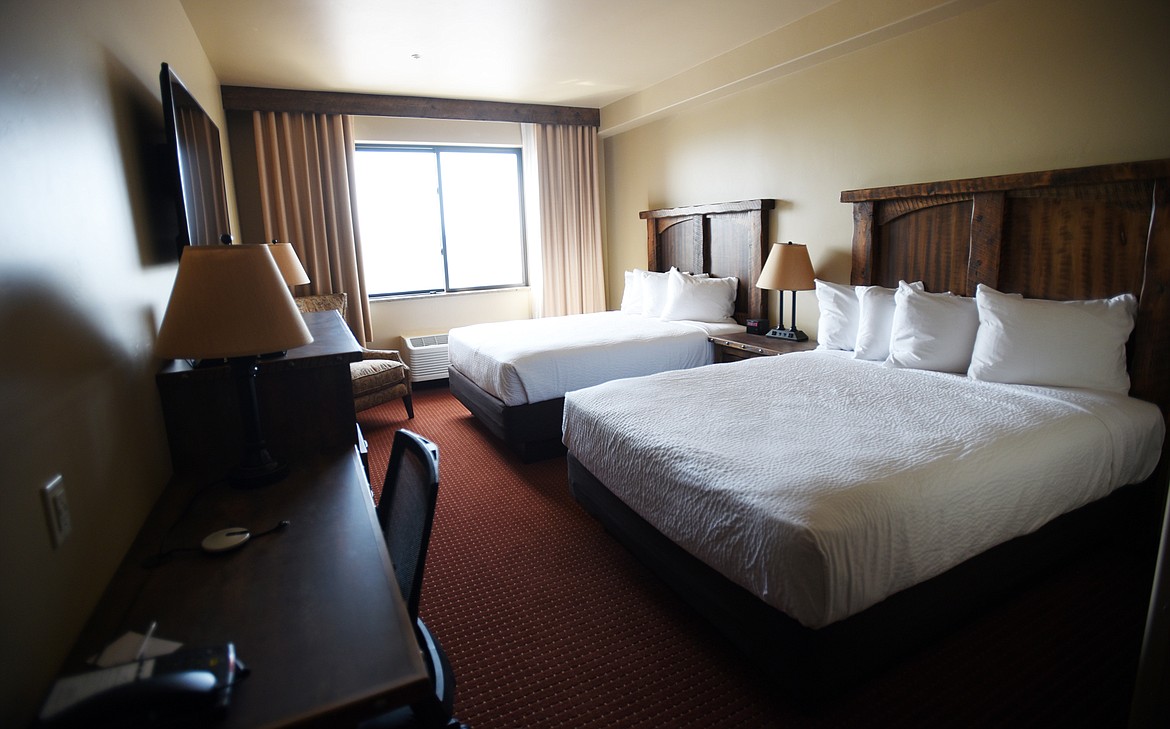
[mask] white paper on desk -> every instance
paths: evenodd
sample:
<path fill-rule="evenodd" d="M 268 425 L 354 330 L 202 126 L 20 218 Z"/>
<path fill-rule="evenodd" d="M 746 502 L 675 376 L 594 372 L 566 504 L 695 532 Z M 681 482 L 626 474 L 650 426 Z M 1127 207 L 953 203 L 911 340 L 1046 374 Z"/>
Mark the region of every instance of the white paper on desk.
<path fill-rule="evenodd" d="M 183 645 L 179 642 L 152 637 L 146 640 L 146 646 L 143 650 L 143 641 L 147 638 L 144 634 L 133 631 L 128 631 L 110 644 L 97 656 L 92 658 L 89 662 L 103 668 L 136 661 L 140 658 L 146 659 L 168 654 L 173 652 Z M 141 657 L 138 653 L 142 650 Z"/>

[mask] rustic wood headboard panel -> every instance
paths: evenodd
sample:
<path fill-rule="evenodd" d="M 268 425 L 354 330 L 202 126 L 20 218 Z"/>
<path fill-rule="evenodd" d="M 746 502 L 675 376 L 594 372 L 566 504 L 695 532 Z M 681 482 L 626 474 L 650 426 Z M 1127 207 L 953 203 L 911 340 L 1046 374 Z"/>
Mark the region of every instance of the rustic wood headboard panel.
<path fill-rule="evenodd" d="M 1132 291 L 1139 299 L 1137 322 L 1128 346 L 1132 394 L 1160 405 L 1164 416 L 1170 414 L 1170 380 L 1164 368 L 1170 352 L 1170 174 L 1170 160 L 1150 161 L 846 191 L 840 199 L 853 205 L 854 223 L 852 284 L 895 286 L 898 280 L 922 280 L 927 289 L 973 296 L 978 283 L 1029 297 L 1065 300 L 1106 297 Z"/>
<path fill-rule="evenodd" d="M 755 287 L 768 247 L 768 212 L 776 203 L 770 198 L 642 211 L 639 216 L 647 221 L 648 243 L 648 269 L 654 271 L 666 271 L 672 266 L 686 272 L 705 272 L 717 277 L 735 276 L 739 279 L 735 317 L 741 324 L 748 318 L 763 318 L 767 316 L 764 291 Z"/>

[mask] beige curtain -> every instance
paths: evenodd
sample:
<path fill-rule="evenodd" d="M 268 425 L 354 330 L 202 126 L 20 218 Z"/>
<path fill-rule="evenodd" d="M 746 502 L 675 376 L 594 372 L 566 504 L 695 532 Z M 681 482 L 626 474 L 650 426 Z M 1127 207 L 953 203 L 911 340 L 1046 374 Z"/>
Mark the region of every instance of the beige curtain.
<path fill-rule="evenodd" d="M 309 277 L 308 292 L 313 294 L 348 293 L 347 323 L 363 345 L 372 339 L 368 301 L 362 268 L 361 246 L 355 217 L 354 146 L 352 119 L 346 115 L 257 112 L 253 116 L 262 209 L 266 241 L 291 242 L 304 263 Z"/>
<path fill-rule="evenodd" d="M 552 316 L 602 311 L 605 307 L 601 236 L 598 167 L 598 138 L 596 126 L 522 124 L 523 154 L 528 162 L 535 161 L 536 181 L 527 176 L 527 184 L 535 188 L 534 197 L 538 200 L 539 244 L 530 246 L 539 265 L 531 277 L 538 295 L 533 306 L 535 316 Z M 530 174 L 531 167 L 526 163 L 526 176 Z"/>

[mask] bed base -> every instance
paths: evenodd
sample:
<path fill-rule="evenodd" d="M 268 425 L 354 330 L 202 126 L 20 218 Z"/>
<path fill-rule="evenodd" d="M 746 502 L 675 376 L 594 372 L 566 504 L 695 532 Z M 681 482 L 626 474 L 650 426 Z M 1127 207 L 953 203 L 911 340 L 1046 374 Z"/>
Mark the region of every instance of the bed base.
<path fill-rule="evenodd" d="M 564 397 L 510 407 L 477 385 L 452 365 L 449 369 L 449 386 L 452 394 L 496 437 L 504 442 L 526 463 L 562 456 L 567 451 L 561 440 Z"/>
<path fill-rule="evenodd" d="M 1108 497 L 1057 518 L 1039 530 L 994 547 L 925 582 L 906 589 L 857 614 L 820 629 L 810 629 L 767 604 L 678 546 L 634 512 L 569 453 L 567 474 L 573 496 L 606 530 L 709 622 L 745 657 L 776 680 L 776 686 L 798 701 L 818 701 L 840 693 L 957 628 L 1054 567 L 1114 539 L 1133 539 L 1139 549 L 1149 550 L 1157 538 L 1157 517 L 1163 493 L 1152 480 L 1121 488 Z"/>

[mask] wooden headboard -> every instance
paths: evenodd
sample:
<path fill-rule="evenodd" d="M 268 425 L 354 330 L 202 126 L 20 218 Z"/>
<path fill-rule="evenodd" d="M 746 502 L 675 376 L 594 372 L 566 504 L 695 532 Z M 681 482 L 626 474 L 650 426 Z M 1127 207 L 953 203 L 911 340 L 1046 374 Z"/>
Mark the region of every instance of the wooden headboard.
<path fill-rule="evenodd" d="M 774 207 L 775 201 L 771 199 L 750 200 L 642 211 L 639 217 L 647 221 L 648 239 L 648 269 L 654 271 L 666 271 L 672 266 L 687 272 L 705 272 L 716 277 L 734 276 L 739 279 L 735 317 L 742 324 L 748 318 L 767 318 L 764 291 L 754 286 L 762 268 L 768 245 L 768 211 Z"/>
<path fill-rule="evenodd" d="M 840 201 L 853 204 L 852 284 L 894 286 L 898 280 L 922 280 L 927 289 L 973 296 L 978 283 L 1029 297 L 1065 300 L 1106 297 L 1130 291 L 1140 299 L 1137 320 L 1128 348 L 1132 395 L 1158 404 L 1165 416 L 1170 414 L 1170 379 L 1165 370 L 1170 347 L 1170 194 L 1170 159 L 846 191 Z"/>

